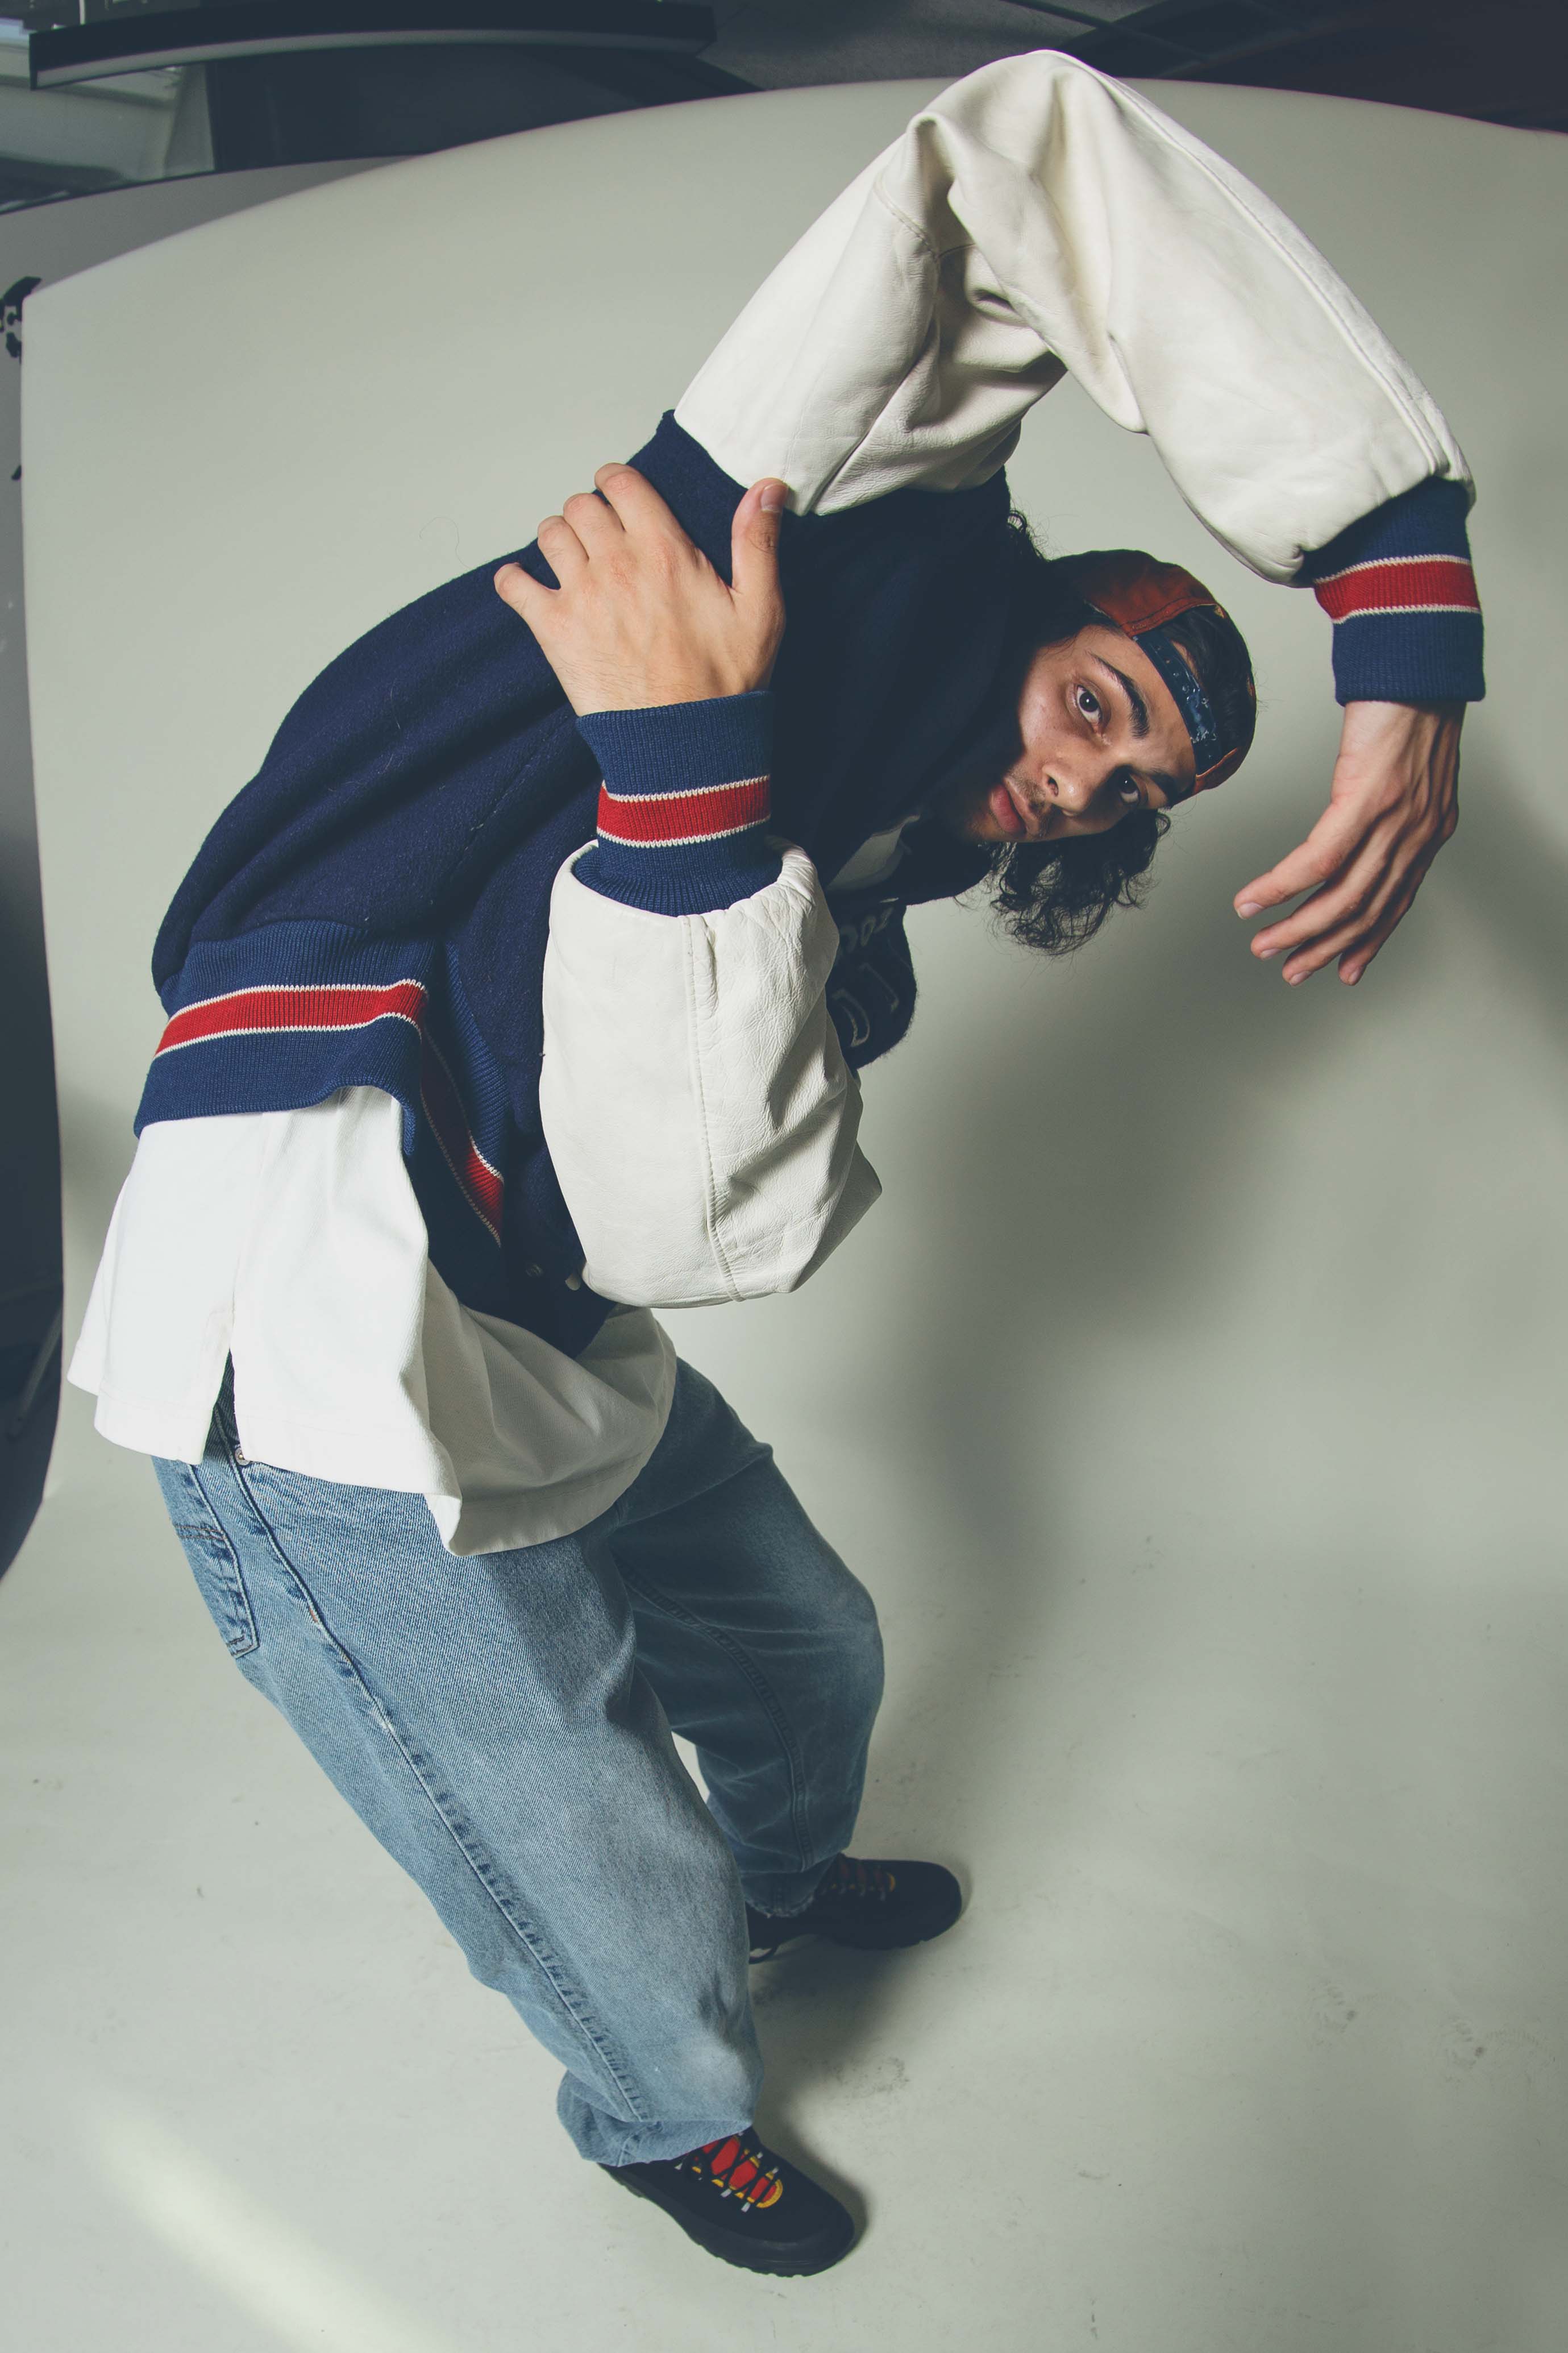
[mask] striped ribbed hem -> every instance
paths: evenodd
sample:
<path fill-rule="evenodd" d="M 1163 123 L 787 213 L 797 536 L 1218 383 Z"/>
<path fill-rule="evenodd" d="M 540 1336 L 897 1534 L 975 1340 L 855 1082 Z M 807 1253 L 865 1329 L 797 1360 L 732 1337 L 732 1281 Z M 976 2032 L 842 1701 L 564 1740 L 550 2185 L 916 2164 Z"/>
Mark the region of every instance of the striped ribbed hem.
<path fill-rule="evenodd" d="M 1376 509 L 1305 560 L 1301 575 L 1334 623 L 1333 666 L 1337 699 L 1403 702 L 1475 701 L 1484 698 L 1483 626 L 1465 527 L 1468 496 L 1464 485 L 1433 478 Z"/>
<path fill-rule="evenodd" d="M 508 1106 L 504 1081 L 462 999 L 452 956 L 426 941 L 370 941 L 342 925 L 277 923 L 228 939 L 195 942 L 164 998 L 168 1018 L 148 1072 L 135 1128 L 167 1120 L 309 1107 L 345 1087 L 369 1085 L 396 1097 L 405 1110 L 405 1146 L 419 1191 L 421 1162 L 436 1154 L 456 1198 L 421 1205 L 437 1240 L 459 1199 L 458 1227 L 471 1240 L 464 1217 L 471 1218 L 489 1246 L 500 1247 Z"/>
<path fill-rule="evenodd" d="M 587 887 L 645 911 L 674 914 L 710 912 L 737 902 L 778 878 L 780 855 L 767 845 L 773 712 L 772 692 L 761 691 L 647 709 L 595 712 L 578 718 L 578 729 L 602 765 L 597 842 L 575 862 L 574 873 Z"/>

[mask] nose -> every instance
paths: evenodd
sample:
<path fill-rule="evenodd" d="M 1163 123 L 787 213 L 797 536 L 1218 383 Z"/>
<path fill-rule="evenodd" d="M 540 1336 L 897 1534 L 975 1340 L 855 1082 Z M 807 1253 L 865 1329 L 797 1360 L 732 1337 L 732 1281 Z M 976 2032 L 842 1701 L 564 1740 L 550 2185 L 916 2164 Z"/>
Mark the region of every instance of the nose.
<path fill-rule="evenodd" d="M 1100 778 L 1086 775 L 1076 765 L 1071 767 L 1061 765 L 1053 769 L 1046 777 L 1046 788 L 1051 798 L 1068 814 L 1076 818 L 1084 815 L 1099 786 Z"/>

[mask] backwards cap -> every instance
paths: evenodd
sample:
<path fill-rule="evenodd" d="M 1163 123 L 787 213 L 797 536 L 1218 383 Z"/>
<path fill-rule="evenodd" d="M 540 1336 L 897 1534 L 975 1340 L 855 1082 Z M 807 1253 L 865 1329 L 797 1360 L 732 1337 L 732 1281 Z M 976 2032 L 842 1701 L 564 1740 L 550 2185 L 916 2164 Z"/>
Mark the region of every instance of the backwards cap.
<path fill-rule="evenodd" d="M 1218 785 L 1231 776 L 1242 761 L 1250 742 L 1221 729 L 1206 693 L 1165 626 L 1184 612 L 1201 607 L 1228 617 L 1211 592 L 1182 566 L 1157 563 L 1139 550 L 1104 550 L 1063 559 L 1061 568 L 1085 603 L 1132 638 L 1156 668 L 1173 697 L 1194 748 L 1196 773 L 1192 794 Z M 1249 677 L 1248 695 L 1257 700 Z"/>

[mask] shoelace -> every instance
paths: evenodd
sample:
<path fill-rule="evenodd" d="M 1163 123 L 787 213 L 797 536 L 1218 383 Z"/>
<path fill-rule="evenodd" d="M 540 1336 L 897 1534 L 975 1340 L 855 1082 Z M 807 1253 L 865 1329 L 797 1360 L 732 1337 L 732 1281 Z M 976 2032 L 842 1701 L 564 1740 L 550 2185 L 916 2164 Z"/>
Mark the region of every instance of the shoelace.
<path fill-rule="evenodd" d="M 764 2150 L 749 2145 L 735 2135 L 722 2140 L 706 2144 L 677 2162 L 684 2169 L 689 2169 L 710 2182 L 723 2198 L 738 2197 L 745 2210 L 770 2207 L 782 2197 L 784 2188 L 775 2169 L 763 2168 Z"/>
<path fill-rule="evenodd" d="M 840 1855 L 822 1880 L 805 1913 L 779 1919 L 781 1936 L 770 1944 L 752 1945 L 749 1956 L 753 1961 L 772 1958 L 790 1935 L 805 1931 L 819 1907 L 847 1895 L 884 1901 L 898 1887 L 897 1874 L 878 1863 Z"/>
<path fill-rule="evenodd" d="M 896 1874 L 879 1864 L 840 1855 L 814 1894 L 813 1905 L 826 1897 L 831 1899 L 847 1894 L 884 1900 L 897 1886 Z"/>

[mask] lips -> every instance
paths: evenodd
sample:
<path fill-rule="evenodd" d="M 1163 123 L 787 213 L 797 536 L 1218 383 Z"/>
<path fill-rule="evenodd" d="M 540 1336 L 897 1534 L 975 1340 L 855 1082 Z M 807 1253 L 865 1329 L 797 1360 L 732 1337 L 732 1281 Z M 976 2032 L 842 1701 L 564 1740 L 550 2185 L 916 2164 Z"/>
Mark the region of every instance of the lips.
<path fill-rule="evenodd" d="M 988 798 L 988 807 L 1005 836 L 1010 839 L 1023 839 L 1029 829 L 1005 784 L 998 784 Z"/>

